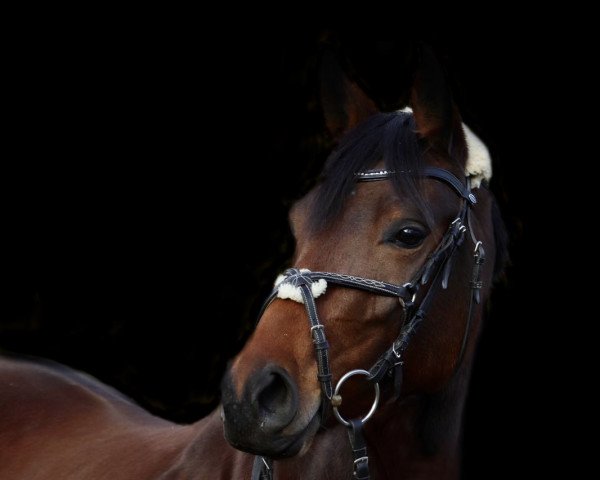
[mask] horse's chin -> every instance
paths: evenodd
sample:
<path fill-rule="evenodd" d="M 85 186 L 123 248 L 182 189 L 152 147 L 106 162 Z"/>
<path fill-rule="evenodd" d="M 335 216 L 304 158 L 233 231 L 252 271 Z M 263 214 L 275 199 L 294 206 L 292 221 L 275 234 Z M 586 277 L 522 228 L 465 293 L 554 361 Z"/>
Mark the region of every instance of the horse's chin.
<path fill-rule="evenodd" d="M 321 409 L 319 409 L 312 418 L 304 430 L 298 434 L 297 438 L 294 443 L 294 448 L 289 450 L 289 454 L 285 454 L 278 458 L 285 458 L 295 456 L 303 456 L 310 448 L 315 436 L 321 425 Z M 274 459 L 279 457 L 273 456 Z"/>
<path fill-rule="evenodd" d="M 283 436 L 259 439 L 246 438 L 233 438 L 227 434 L 227 429 L 225 429 L 225 436 L 228 442 L 235 448 L 242 451 L 256 455 L 260 455 L 274 459 L 280 459 L 303 455 L 309 450 L 313 440 L 321 424 L 321 409 L 319 409 L 304 428 L 298 433 Z"/>

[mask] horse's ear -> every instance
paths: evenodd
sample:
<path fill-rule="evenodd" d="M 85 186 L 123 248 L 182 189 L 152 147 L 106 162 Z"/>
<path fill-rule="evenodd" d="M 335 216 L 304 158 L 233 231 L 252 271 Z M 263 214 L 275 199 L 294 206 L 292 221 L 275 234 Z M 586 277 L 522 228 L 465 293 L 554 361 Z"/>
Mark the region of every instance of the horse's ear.
<path fill-rule="evenodd" d="M 442 68 L 429 47 L 422 45 L 420 49 L 420 58 L 411 90 L 410 101 L 419 135 L 427 140 L 432 147 L 442 153 L 448 154 L 452 157 L 460 159 L 455 150 L 464 148 L 464 134 L 462 134 L 461 121 L 458 111 L 452 100 L 451 93 Z"/>
<path fill-rule="evenodd" d="M 339 140 L 346 132 L 371 115 L 379 111 L 374 101 L 368 97 L 358 85 L 347 76 L 335 54 L 332 50 L 325 50 L 321 58 L 320 73 L 320 97 L 327 129 L 335 141 Z"/>

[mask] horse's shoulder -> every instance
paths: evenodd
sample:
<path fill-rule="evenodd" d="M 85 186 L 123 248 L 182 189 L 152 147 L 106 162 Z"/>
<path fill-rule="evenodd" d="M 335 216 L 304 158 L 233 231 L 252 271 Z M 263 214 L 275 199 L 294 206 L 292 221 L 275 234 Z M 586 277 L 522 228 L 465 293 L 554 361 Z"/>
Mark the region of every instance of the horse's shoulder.
<path fill-rule="evenodd" d="M 75 479 L 84 478 L 155 478 L 170 467 L 186 444 L 193 437 L 194 431 L 191 427 L 177 425 L 152 415 L 111 387 L 86 374 L 54 362 L 34 359 L 17 359 L 0 356 L 0 478 L 30 479 L 61 478 Z"/>

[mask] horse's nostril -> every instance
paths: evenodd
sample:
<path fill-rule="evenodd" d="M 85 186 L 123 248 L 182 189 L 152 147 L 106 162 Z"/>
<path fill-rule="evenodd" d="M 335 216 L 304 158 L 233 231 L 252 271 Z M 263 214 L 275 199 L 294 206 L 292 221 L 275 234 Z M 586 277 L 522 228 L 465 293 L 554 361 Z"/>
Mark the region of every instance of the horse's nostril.
<path fill-rule="evenodd" d="M 292 421 L 296 413 L 298 406 L 298 397 L 296 384 L 283 369 L 277 367 L 271 366 L 265 368 L 255 380 L 252 396 L 255 400 L 261 427 L 273 431 L 282 429 Z"/>
<path fill-rule="evenodd" d="M 274 372 L 268 374 L 267 383 L 259 393 L 257 399 L 259 407 L 264 414 L 268 415 L 276 412 L 280 407 L 289 403 L 290 392 L 283 377 Z"/>

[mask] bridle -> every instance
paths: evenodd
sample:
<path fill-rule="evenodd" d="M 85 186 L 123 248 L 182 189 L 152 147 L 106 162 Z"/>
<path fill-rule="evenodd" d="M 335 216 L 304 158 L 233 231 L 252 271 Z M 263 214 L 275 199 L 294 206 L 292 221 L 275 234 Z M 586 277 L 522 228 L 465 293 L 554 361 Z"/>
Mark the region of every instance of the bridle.
<path fill-rule="evenodd" d="M 469 229 L 470 207 L 477 202 L 471 190 L 468 176 L 465 184 L 449 171 L 435 167 L 425 167 L 421 173 L 423 177 L 435 179 L 448 185 L 462 200 L 459 213 L 449 226 L 440 242 L 411 281 L 402 285 L 398 285 L 360 277 L 330 272 L 312 272 L 304 269 L 290 268 L 284 272 L 283 277 L 266 300 L 259 314 L 259 319 L 270 304 L 279 296 L 283 286 L 292 287 L 302 295 L 296 299 L 303 303 L 308 317 L 317 360 L 317 377 L 320 381 L 324 405 L 331 404 L 334 414 L 338 421 L 347 427 L 354 458 L 353 478 L 360 480 L 369 480 L 368 456 L 363 434 L 363 425 L 376 410 L 379 399 L 379 383 L 386 377 L 392 377 L 395 394 L 399 396 L 402 383 L 403 356 L 411 339 L 426 316 L 438 285 L 443 289 L 447 288 L 455 254 L 464 242 L 465 234 Z M 380 295 L 398 298 L 404 313 L 404 322 L 397 337 L 369 370 L 353 370 L 342 376 L 334 389 L 329 359 L 329 346 L 317 311 L 313 286 L 321 280 L 344 287 L 357 289 Z M 341 403 L 340 388 L 347 379 L 355 375 L 364 375 L 375 386 L 375 400 L 369 412 L 362 418 L 346 420 L 340 415 L 338 408 Z M 455 373 L 461 364 L 466 348 L 475 304 L 480 304 L 481 269 L 485 256 L 482 242 L 475 239 L 471 230 L 470 235 L 474 244 L 472 273 L 470 283 L 469 307 L 459 355 L 455 367 Z M 273 463 L 268 457 L 256 456 L 251 480 L 269 480 L 273 478 Z M 396 172 L 384 170 L 371 170 L 354 174 L 357 182 L 370 182 L 390 179 Z M 420 287 L 430 283 L 430 287 L 417 304 L 416 300 Z"/>

